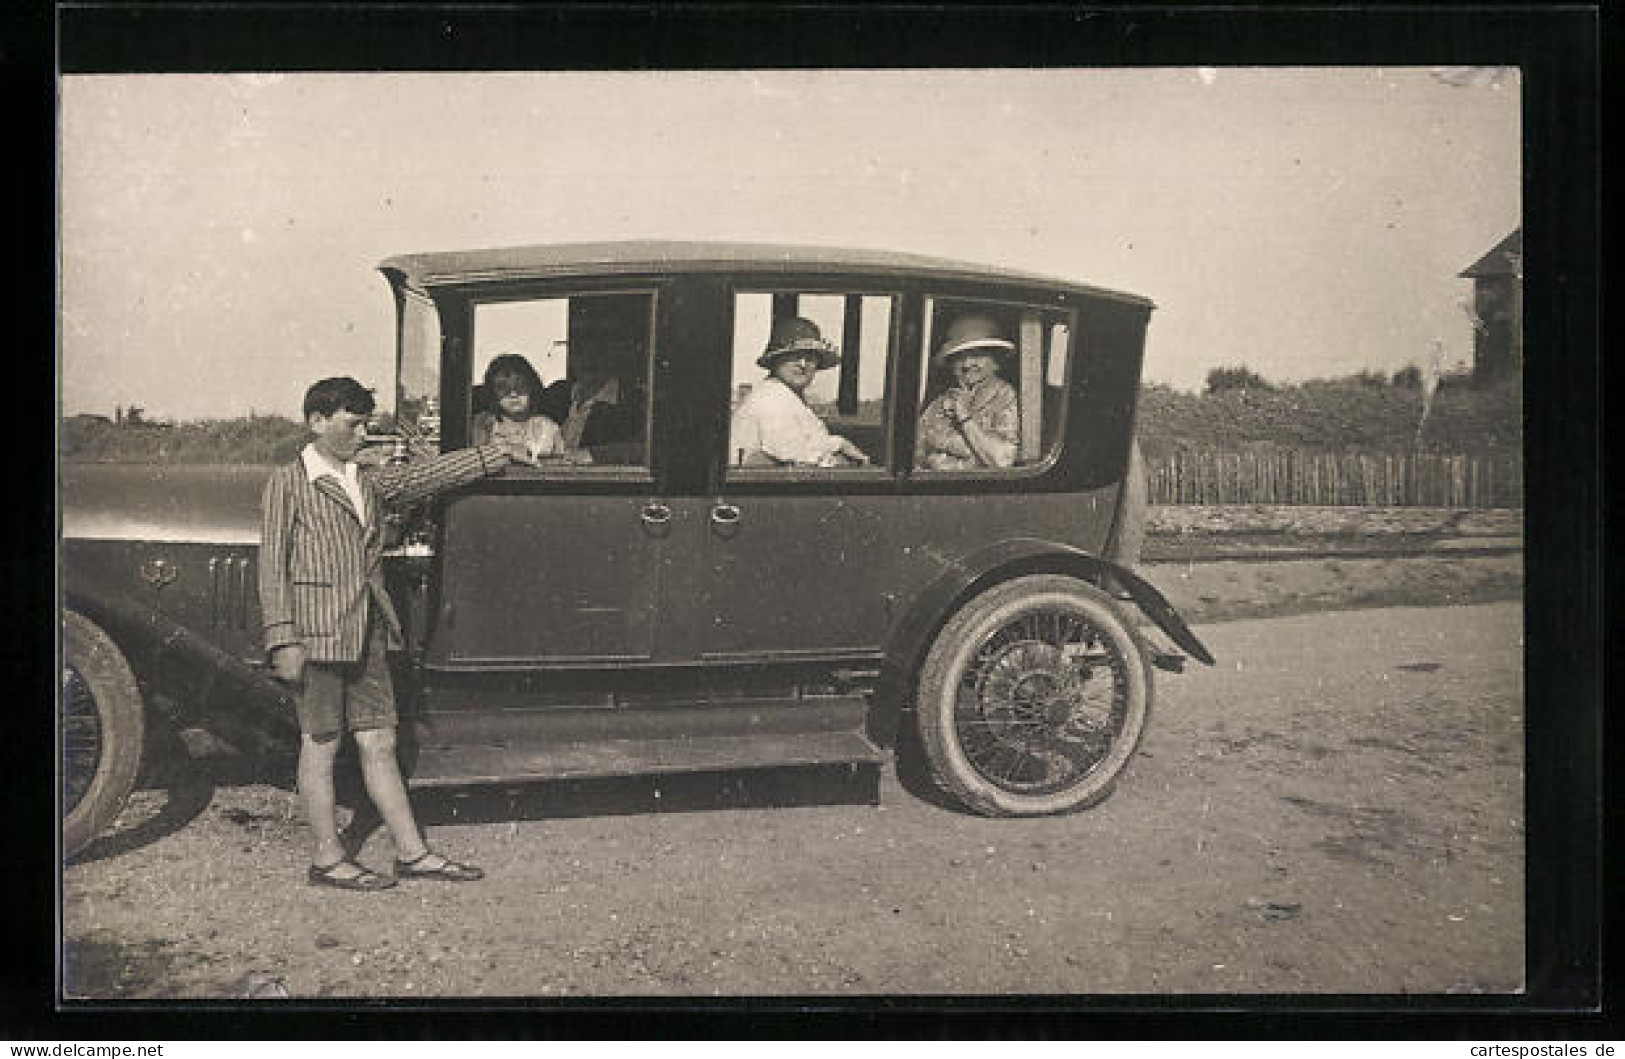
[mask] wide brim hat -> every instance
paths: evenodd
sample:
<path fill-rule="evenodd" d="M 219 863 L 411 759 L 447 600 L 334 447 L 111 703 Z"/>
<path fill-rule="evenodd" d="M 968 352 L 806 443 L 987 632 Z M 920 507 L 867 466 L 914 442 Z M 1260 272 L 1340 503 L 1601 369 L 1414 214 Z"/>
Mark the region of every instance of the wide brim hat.
<path fill-rule="evenodd" d="M 767 347 L 755 362 L 762 368 L 770 370 L 777 359 L 790 354 L 812 353 L 818 356 L 817 370 L 821 371 L 840 363 L 840 354 L 836 347 L 823 339 L 817 325 L 802 317 L 785 317 L 774 321 Z"/>
<path fill-rule="evenodd" d="M 977 314 L 957 318 L 948 328 L 943 343 L 933 355 L 933 363 L 939 367 L 945 366 L 951 358 L 965 353 L 980 352 L 1002 356 L 1015 352 L 1015 344 L 1004 338 L 999 325 L 990 317 Z"/>

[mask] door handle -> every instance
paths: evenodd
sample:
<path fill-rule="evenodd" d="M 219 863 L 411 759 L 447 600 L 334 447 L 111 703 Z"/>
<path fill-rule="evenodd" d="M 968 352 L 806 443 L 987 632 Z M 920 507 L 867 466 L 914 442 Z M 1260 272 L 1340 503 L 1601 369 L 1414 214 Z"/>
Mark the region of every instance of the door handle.
<path fill-rule="evenodd" d="M 715 526 L 723 528 L 733 528 L 739 523 L 741 515 L 739 507 L 728 503 L 718 502 L 712 507 L 710 517 Z"/>
<path fill-rule="evenodd" d="M 672 512 L 669 506 L 657 501 L 650 501 L 643 506 L 640 513 L 640 517 L 645 524 L 651 527 L 663 527 L 669 524 L 672 516 Z"/>

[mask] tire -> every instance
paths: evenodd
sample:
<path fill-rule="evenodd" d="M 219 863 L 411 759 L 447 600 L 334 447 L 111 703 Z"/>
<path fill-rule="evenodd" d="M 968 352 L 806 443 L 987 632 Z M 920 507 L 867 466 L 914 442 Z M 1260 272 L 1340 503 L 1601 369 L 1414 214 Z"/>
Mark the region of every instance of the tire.
<path fill-rule="evenodd" d="M 918 732 L 934 782 L 970 810 L 986 816 L 1020 816 L 1062 813 L 1094 806 L 1108 798 L 1142 738 L 1151 708 L 1152 682 L 1149 662 L 1134 631 L 1106 594 L 1074 577 L 1034 574 L 1003 583 L 970 600 L 942 627 L 921 668 L 917 704 Z"/>
<path fill-rule="evenodd" d="M 144 710 L 140 689 L 126 660 L 114 641 L 96 624 L 76 612 L 66 611 L 63 618 L 62 683 L 59 718 L 61 738 L 62 847 L 65 858 L 80 851 L 108 826 L 121 811 L 134 786 L 142 756 L 145 733 Z"/>

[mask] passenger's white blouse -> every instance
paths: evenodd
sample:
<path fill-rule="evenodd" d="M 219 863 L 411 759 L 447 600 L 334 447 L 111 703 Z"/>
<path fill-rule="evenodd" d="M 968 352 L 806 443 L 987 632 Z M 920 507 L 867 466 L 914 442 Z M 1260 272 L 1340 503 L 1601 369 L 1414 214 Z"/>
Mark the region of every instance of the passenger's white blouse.
<path fill-rule="evenodd" d="M 775 462 L 813 464 L 830 459 L 841 448 L 841 439 L 831 433 L 797 393 L 777 378 L 771 376 L 755 385 L 733 414 L 730 435 L 730 463 L 757 463 L 764 454 Z"/>

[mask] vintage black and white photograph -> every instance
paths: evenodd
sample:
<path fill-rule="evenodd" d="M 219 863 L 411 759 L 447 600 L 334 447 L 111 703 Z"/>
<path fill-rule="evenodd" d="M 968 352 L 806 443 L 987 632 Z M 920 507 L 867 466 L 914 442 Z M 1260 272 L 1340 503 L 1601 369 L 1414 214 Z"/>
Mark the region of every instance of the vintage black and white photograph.
<path fill-rule="evenodd" d="M 66 74 L 59 79 L 60 995 L 70 1001 L 1229 995 L 1522 995 L 1526 982 L 1522 75 L 1518 67 L 1365 65 Z"/>

